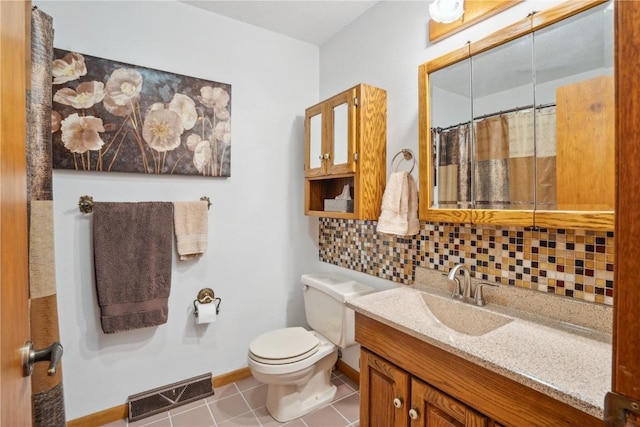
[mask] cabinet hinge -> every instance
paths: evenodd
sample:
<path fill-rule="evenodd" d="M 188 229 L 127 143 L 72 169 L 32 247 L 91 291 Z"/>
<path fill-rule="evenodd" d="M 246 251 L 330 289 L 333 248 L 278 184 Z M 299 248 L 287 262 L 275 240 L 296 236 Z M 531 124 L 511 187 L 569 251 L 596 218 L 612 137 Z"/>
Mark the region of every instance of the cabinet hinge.
<path fill-rule="evenodd" d="M 640 417 L 640 402 L 635 401 L 625 396 L 612 392 L 608 392 L 605 398 L 605 405 L 604 412 L 605 422 L 607 427 L 623 427 L 628 425 L 626 422 L 626 413 L 632 413 Z"/>
<path fill-rule="evenodd" d="M 355 152 L 354 155 L 354 162 L 356 162 L 357 164 L 359 157 L 359 156 L 358 152 Z"/>
<path fill-rule="evenodd" d="M 354 100 L 354 106 L 357 107 L 358 107 L 358 102 L 359 104 L 358 97 L 355 97 Z"/>

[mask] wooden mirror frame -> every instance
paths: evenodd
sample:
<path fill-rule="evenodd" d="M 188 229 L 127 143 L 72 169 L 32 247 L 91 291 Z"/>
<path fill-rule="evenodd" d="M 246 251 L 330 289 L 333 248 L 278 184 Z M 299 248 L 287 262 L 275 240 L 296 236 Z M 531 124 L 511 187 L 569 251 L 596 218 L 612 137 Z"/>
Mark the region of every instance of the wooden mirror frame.
<path fill-rule="evenodd" d="M 419 153 L 421 161 L 420 174 L 420 188 L 419 215 L 420 219 L 426 221 L 499 225 L 508 226 L 534 226 L 544 228 L 573 228 L 610 231 L 614 229 L 614 211 L 518 210 L 464 209 L 449 209 L 433 208 L 432 161 L 431 120 L 429 103 L 430 97 L 429 74 L 453 64 L 536 31 L 604 3 L 609 0 L 585 0 L 579 1 L 571 0 L 530 16 L 490 35 L 482 40 L 471 43 L 440 57 L 420 65 L 418 74 L 419 100 Z"/>

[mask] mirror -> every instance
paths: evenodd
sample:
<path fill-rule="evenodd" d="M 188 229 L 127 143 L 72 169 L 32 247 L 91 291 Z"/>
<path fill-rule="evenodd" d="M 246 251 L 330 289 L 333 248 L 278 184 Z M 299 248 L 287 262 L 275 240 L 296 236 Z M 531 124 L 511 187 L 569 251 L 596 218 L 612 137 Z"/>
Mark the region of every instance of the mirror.
<path fill-rule="evenodd" d="M 309 138 L 310 142 L 309 145 L 310 146 L 309 163 L 310 168 L 322 168 L 322 113 L 318 113 L 318 114 L 310 118 L 310 134 Z"/>
<path fill-rule="evenodd" d="M 422 65 L 420 71 L 421 188 L 426 188 L 421 198 L 420 217 L 425 220 L 529 226 L 613 229 L 614 178 L 613 5 L 611 1 L 592 0 L 579 5 L 567 2 L 546 11 L 537 13 L 484 39 Z"/>
<path fill-rule="evenodd" d="M 333 137 L 334 145 L 333 164 L 336 165 L 348 163 L 349 145 L 349 136 L 348 103 L 343 103 L 334 107 L 333 108 Z"/>
<path fill-rule="evenodd" d="M 431 119 L 432 129 L 434 190 L 433 206 L 441 208 L 471 208 L 472 199 L 470 181 L 471 174 L 470 155 L 472 137 L 469 122 L 472 116 L 471 89 L 470 81 L 471 69 L 471 61 L 467 59 L 435 72 L 430 75 L 432 115 Z"/>
<path fill-rule="evenodd" d="M 535 171 L 531 164 L 534 153 L 533 111 L 534 104 L 532 52 L 534 38 L 529 34 L 476 55 L 472 56 L 473 156 L 473 200 L 475 209 L 533 209 Z"/>
<path fill-rule="evenodd" d="M 613 13 L 612 4 L 605 4 L 586 11 L 534 33 L 535 81 L 535 98 L 538 105 L 536 144 L 537 169 L 539 178 L 536 205 L 537 209 L 551 209 L 585 211 L 594 210 L 613 210 L 615 205 L 614 194 L 615 183 L 614 162 L 614 85 Z M 549 55 L 548 52 L 563 52 L 563 55 Z M 550 108 L 542 108 L 546 105 L 555 106 Z"/>

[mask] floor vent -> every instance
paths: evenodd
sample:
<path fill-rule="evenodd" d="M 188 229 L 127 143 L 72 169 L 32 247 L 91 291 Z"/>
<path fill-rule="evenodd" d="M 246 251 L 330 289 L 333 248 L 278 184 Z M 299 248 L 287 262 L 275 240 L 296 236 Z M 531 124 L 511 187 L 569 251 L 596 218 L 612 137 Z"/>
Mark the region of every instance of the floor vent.
<path fill-rule="evenodd" d="M 209 373 L 195 377 L 134 395 L 128 397 L 129 421 L 131 422 L 195 401 L 214 394 L 212 383 L 212 374 Z"/>

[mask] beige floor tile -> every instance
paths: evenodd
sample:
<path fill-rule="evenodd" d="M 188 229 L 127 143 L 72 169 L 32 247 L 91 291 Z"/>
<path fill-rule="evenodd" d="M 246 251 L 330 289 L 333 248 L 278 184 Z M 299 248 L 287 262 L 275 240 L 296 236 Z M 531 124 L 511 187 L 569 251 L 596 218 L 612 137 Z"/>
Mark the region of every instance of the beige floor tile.
<path fill-rule="evenodd" d="M 211 402 L 225 398 L 233 395 L 239 393 L 238 389 L 233 382 L 232 384 L 227 384 L 223 386 L 215 387 L 214 390 L 214 395 L 210 396 L 206 398 L 207 402 Z"/>
<path fill-rule="evenodd" d="M 136 425 L 137 426 L 152 427 L 172 427 L 171 420 L 167 417 L 164 418 L 159 420 L 153 421 L 147 424 L 135 424 Z M 130 424 L 129 425 L 129 426 L 133 426 L 134 424 Z M 142 421 L 144 420 L 139 420 Z"/>
<path fill-rule="evenodd" d="M 251 426 L 256 427 L 261 425 L 255 415 L 250 411 L 240 415 L 236 417 L 217 424 L 220 427 L 244 427 Z"/>
<path fill-rule="evenodd" d="M 239 390 L 242 391 L 255 387 L 262 384 L 262 383 L 257 380 L 252 376 L 247 378 L 240 380 L 236 382 L 235 383 Z"/>
<path fill-rule="evenodd" d="M 358 393 L 354 393 L 349 396 L 337 401 L 333 401 L 332 405 L 338 412 L 350 422 L 354 422 L 359 420 L 360 397 Z"/>
<path fill-rule="evenodd" d="M 331 381 L 335 386 L 336 384 L 337 390 L 336 395 L 333 401 L 336 401 L 354 393 L 355 393 L 355 389 L 354 391 L 350 386 L 343 382 L 339 379 L 335 379 Z"/>
<path fill-rule="evenodd" d="M 210 427 L 215 425 L 215 424 L 208 407 L 205 405 L 180 413 L 176 415 L 172 415 L 171 418 L 172 427 Z"/>
<path fill-rule="evenodd" d="M 243 390 L 242 394 L 249 405 L 251 409 L 262 407 L 266 404 L 267 386 L 266 384 L 262 384 L 258 386 L 244 391 Z"/>
<path fill-rule="evenodd" d="M 219 424 L 225 421 L 250 411 L 251 410 L 240 393 L 232 396 L 209 403 L 209 406 L 216 422 Z"/>
<path fill-rule="evenodd" d="M 206 403 L 205 399 L 201 399 L 184 405 L 182 405 L 170 410 L 169 413 L 171 416 L 194 409 L 201 406 L 206 405 Z"/>
<path fill-rule="evenodd" d="M 258 408 L 254 409 L 254 413 L 260 422 L 263 427 L 269 427 L 282 426 L 286 423 L 282 423 L 274 419 L 271 416 L 265 406 Z M 301 423 L 299 424 L 303 426 L 305 424 Z M 290 424 L 286 424 L 287 426 Z"/>
<path fill-rule="evenodd" d="M 327 406 L 303 417 L 302 418 L 308 427 L 344 427 L 350 423 L 331 406 Z"/>
<path fill-rule="evenodd" d="M 282 425 L 282 427 L 309 427 L 300 419 L 296 419 Z"/>
<path fill-rule="evenodd" d="M 349 378 L 343 375 L 343 376 L 339 378 L 341 379 L 348 385 L 353 389 L 357 391 L 359 390 L 359 384 L 355 382 Z"/>

